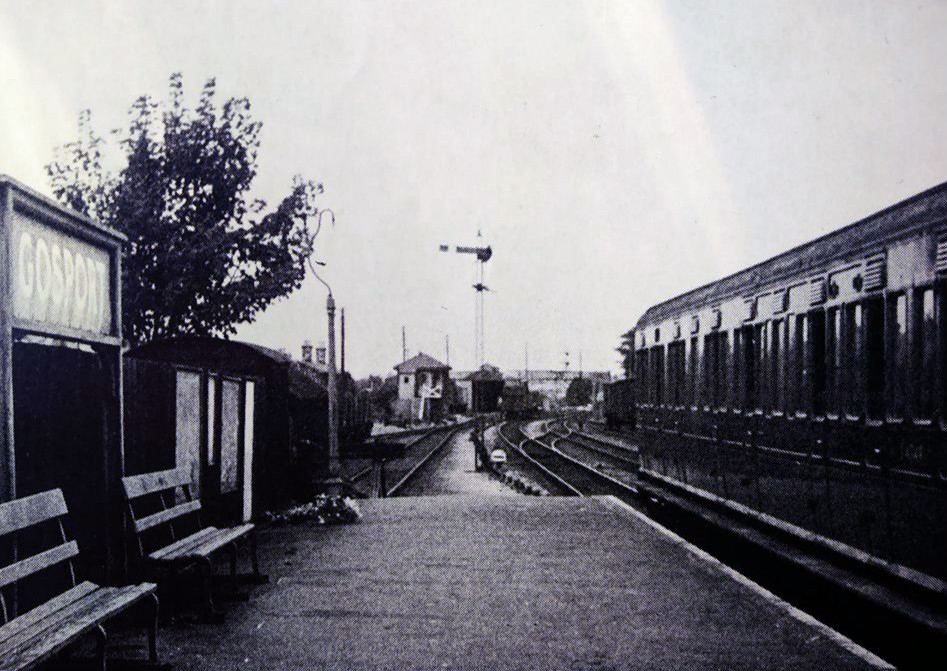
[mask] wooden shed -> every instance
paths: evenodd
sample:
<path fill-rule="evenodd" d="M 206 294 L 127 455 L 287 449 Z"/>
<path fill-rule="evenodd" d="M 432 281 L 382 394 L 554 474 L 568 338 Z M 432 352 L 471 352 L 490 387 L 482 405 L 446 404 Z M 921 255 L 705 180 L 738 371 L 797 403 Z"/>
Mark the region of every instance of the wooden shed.
<path fill-rule="evenodd" d="M 249 520 L 264 510 L 282 507 L 291 501 L 313 496 L 313 482 L 324 475 L 327 462 L 327 370 L 323 364 L 295 360 L 287 353 L 250 343 L 207 337 L 178 337 L 144 345 L 126 353 L 126 436 L 129 474 L 190 464 L 203 501 L 220 522 Z M 365 409 L 358 406 L 352 378 L 345 374 L 339 375 L 341 439 L 351 439 L 366 427 Z"/>

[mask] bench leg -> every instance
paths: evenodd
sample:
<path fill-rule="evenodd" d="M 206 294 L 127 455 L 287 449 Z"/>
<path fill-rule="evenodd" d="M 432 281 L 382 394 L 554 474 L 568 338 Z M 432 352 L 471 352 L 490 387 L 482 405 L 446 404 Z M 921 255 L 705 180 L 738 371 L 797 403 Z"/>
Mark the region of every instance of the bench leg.
<path fill-rule="evenodd" d="M 107 635 L 104 627 L 100 624 L 98 624 L 93 631 L 96 637 L 96 666 L 101 671 L 106 671 L 106 649 Z"/>
<path fill-rule="evenodd" d="M 150 614 L 148 624 L 148 633 L 149 661 L 154 664 L 158 662 L 157 653 L 157 630 L 159 614 L 159 597 L 155 594 L 151 594 L 151 603 Z"/>
<path fill-rule="evenodd" d="M 258 560 L 256 530 L 249 532 L 248 540 L 252 565 L 252 579 L 254 584 L 263 584 L 268 582 L 268 577 L 261 574 Z"/>
<path fill-rule="evenodd" d="M 238 551 L 237 544 L 235 541 L 229 544 L 230 566 L 230 577 L 232 593 L 235 599 L 238 592 L 237 567 L 237 559 Z"/>
<path fill-rule="evenodd" d="M 254 578 L 259 578 L 260 574 L 257 549 L 257 541 L 255 531 L 251 531 L 249 535 L 249 542 L 251 555 L 252 569 Z"/>
<path fill-rule="evenodd" d="M 213 566 L 209 557 L 204 557 L 200 563 L 200 570 L 202 574 L 203 589 L 204 595 L 204 608 L 205 616 L 209 619 L 213 619 L 215 614 L 215 609 L 213 601 Z"/>

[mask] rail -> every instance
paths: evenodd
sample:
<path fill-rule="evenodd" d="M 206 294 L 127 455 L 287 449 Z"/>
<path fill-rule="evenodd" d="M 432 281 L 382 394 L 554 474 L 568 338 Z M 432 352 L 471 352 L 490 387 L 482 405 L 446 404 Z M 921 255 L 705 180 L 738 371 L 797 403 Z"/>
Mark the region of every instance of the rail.
<path fill-rule="evenodd" d="M 393 486 L 385 492 L 385 497 L 396 496 L 400 492 L 404 490 L 407 486 L 433 457 L 464 427 L 459 425 L 449 430 L 446 435 L 436 443 L 434 447 L 430 450 Z M 432 432 L 415 442 L 415 444 L 431 436 L 436 432 Z"/>

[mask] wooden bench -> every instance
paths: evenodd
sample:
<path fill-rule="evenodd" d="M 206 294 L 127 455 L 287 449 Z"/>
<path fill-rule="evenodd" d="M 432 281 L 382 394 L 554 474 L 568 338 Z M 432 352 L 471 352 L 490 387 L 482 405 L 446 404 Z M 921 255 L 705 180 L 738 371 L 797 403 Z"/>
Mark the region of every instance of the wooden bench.
<path fill-rule="evenodd" d="M 212 615 L 215 611 L 213 600 L 213 585 L 214 573 L 211 557 L 221 551 L 229 553 L 232 585 L 235 594 L 237 586 L 237 542 L 246 538 L 249 542 L 254 582 L 264 582 L 259 570 L 253 523 L 226 528 L 203 526 L 200 520 L 201 503 L 191 493 L 191 477 L 189 471 L 182 468 L 125 477 L 123 483 L 128 505 L 129 519 L 135 535 L 139 557 L 146 575 L 164 578 L 170 573 L 179 573 L 195 567 L 202 572 L 204 615 Z M 151 506 L 141 515 L 140 510 L 150 502 Z"/>
<path fill-rule="evenodd" d="M 156 636 L 158 600 L 155 592 L 156 585 L 149 583 L 119 587 L 103 587 L 87 581 L 76 584 L 74 561 L 79 553 L 76 542 L 67 539 L 62 519 L 68 512 L 62 492 L 58 489 L 0 504 L 0 537 L 6 538 L 22 532 L 35 534 L 34 542 L 54 536 L 54 544 L 38 543 L 44 550 L 0 568 L 0 609 L 3 619 L 0 628 L 0 669 L 8 671 L 32 668 L 48 659 L 85 634 L 92 633 L 97 637 L 97 660 L 99 668 L 104 670 L 106 665 L 106 633 L 103 623 L 141 601 L 149 606 L 148 638 L 150 662 L 157 663 Z M 71 585 L 69 589 L 24 613 L 11 617 L 17 597 L 13 590 L 25 579 L 36 580 L 35 576 L 42 573 L 43 585 L 54 586 L 55 571 L 61 572 L 62 586 Z M 9 552 L 15 544 L 6 541 L 0 548 L 5 546 Z M 51 533 L 39 536 L 43 530 Z"/>

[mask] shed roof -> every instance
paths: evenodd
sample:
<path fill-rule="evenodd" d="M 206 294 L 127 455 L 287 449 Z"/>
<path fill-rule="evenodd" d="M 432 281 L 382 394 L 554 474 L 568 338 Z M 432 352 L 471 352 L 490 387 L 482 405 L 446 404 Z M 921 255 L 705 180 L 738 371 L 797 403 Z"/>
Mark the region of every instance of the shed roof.
<path fill-rule="evenodd" d="M 440 362 L 429 355 L 420 351 L 417 355 L 395 366 L 395 370 L 400 374 L 411 374 L 419 370 L 449 370 L 450 366 Z"/>
<path fill-rule="evenodd" d="M 151 342 L 137 347 L 127 352 L 127 356 L 135 358 L 179 361 L 196 365 L 216 367 L 223 372 L 246 373 L 251 371 L 246 355 L 255 360 L 267 362 L 266 371 L 274 367 L 286 370 L 288 389 L 291 396 L 304 399 L 318 399 L 325 396 L 327 371 L 321 364 L 296 361 L 290 354 L 255 343 L 200 336 L 180 336 Z"/>

